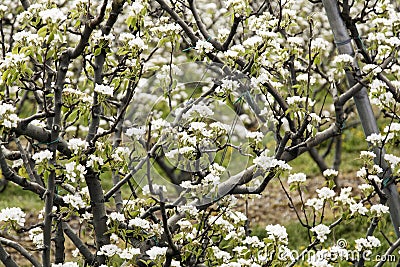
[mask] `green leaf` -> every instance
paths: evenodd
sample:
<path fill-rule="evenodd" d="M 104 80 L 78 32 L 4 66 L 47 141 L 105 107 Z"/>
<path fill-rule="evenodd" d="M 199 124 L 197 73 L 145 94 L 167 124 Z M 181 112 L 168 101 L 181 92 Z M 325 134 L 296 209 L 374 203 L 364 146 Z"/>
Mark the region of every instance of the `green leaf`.
<path fill-rule="evenodd" d="M 40 28 L 37 33 L 40 37 L 44 38 L 47 34 L 47 26 L 43 26 L 45 27 Z"/>
<path fill-rule="evenodd" d="M 94 52 L 94 56 L 97 56 L 101 54 L 102 49 L 100 48 L 96 48 Z"/>

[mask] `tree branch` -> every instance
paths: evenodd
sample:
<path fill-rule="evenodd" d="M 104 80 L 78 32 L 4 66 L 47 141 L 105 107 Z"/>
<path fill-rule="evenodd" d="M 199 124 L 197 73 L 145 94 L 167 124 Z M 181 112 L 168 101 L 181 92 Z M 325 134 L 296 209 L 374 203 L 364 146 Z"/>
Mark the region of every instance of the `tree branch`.
<path fill-rule="evenodd" d="M 40 267 L 42 266 L 39 262 L 32 254 L 19 244 L 17 242 L 7 239 L 3 237 L 0 237 L 0 243 L 12 248 L 16 250 L 17 251 L 28 260 L 29 260 L 34 267 Z"/>

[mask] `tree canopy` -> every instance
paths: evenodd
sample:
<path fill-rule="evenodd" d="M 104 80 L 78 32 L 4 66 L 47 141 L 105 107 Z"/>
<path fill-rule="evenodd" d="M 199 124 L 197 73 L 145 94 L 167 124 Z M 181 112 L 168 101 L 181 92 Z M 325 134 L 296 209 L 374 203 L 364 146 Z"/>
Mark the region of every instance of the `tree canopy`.
<path fill-rule="evenodd" d="M 332 266 L 351 262 L 363 267 L 366 262 L 383 265 L 396 250 L 400 241 L 376 236 L 388 222 L 400 238 L 400 201 L 396 186 L 399 170 L 399 64 L 398 59 L 400 17 L 398 2 L 386 0 L 359 1 L 313 0 L 220 0 L 92 1 L 86 0 L 64 1 L 5 1 L 0 4 L 0 130 L 1 134 L 0 165 L 4 179 L 36 194 L 43 207 L 35 224 L 27 223 L 25 217 L 30 207 L 9 207 L 0 211 L 0 225 L 10 236 L 0 237 L 0 260 L 7 266 L 18 266 L 18 262 L 4 247 L 11 247 L 35 266 L 293 266 L 298 263 L 313 266 Z M 275 180 L 281 184 L 283 194 L 308 236 L 308 247 L 292 249 L 285 226 L 265 222 L 266 239 L 252 234 L 246 215 L 236 209 L 237 198 L 256 199 L 263 193 L 268 194 L 269 184 Z M 339 186 L 344 150 L 343 133 L 361 123 L 365 136 L 358 140 L 366 149 L 358 151 L 358 167 L 351 174 L 364 182 L 356 188 Z M 304 199 L 304 193 L 309 176 L 301 170 L 292 170 L 291 161 L 303 158 L 304 166 L 314 161 L 327 181 L 316 190 L 314 198 Z M 364 236 L 348 244 L 332 233 L 336 226 L 356 222 L 371 223 Z M 11 238 L 15 235 L 28 235 L 40 253 L 41 259 Z M 65 236 L 75 247 L 72 259 L 66 253 Z M 293 205 L 294 197 L 302 199 L 300 207 Z M 376 252 L 383 246 L 387 251 Z"/>

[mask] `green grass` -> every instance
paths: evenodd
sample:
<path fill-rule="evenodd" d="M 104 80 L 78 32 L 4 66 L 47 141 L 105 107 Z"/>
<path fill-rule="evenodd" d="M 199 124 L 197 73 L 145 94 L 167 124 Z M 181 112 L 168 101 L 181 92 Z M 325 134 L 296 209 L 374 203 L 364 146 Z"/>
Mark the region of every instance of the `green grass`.
<path fill-rule="evenodd" d="M 26 212 L 36 212 L 40 211 L 43 207 L 43 203 L 38 195 L 27 190 L 24 190 L 20 187 L 10 182 L 9 182 L 6 189 L 0 195 L 0 209 L 8 207 L 18 207 L 22 208 Z"/>

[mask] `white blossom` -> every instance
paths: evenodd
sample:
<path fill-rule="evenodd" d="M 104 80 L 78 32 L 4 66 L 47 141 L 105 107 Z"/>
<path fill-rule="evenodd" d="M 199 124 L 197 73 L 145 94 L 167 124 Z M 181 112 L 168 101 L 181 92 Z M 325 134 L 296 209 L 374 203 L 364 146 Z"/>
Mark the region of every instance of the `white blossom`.
<path fill-rule="evenodd" d="M 360 157 L 363 158 L 369 159 L 373 159 L 377 156 L 376 155 L 374 152 L 370 151 L 361 151 L 360 153 Z"/>
<path fill-rule="evenodd" d="M 347 54 L 339 54 L 341 55 L 337 55 L 333 61 L 333 64 L 341 64 L 339 63 L 347 64 L 351 64 L 353 61 L 353 57 Z"/>
<path fill-rule="evenodd" d="M 97 254 L 99 255 L 103 255 L 107 257 L 111 257 L 115 255 L 120 252 L 120 248 L 114 244 L 106 244 L 108 245 L 103 245 L 100 249 Z"/>
<path fill-rule="evenodd" d="M 329 199 L 333 198 L 336 194 L 333 190 L 328 188 L 329 187 L 324 187 L 320 189 L 317 189 L 316 192 L 318 193 L 318 197 L 325 200 L 325 199 Z"/>
<path fill-rule="evenodd" d="M 98 84 L 96 84 L 94 90 L 96 92 L 100 94 L 111 96 L 113 96 L 114 88 L 110 86 Z"/>
<path fill-rule="evenodd" d="M 361 251 L 365 249 L 370 249 L 374 248 L 379 247 L 381 246 L 381 242 L 375 237 L 373 236 L 369 236 L 366 238 L 360 238 L 355 240 L 355 248 L 359 251 Z"/>
<path fill-rule="evenodd" d="M 136 255 L 140 255 L 140 253 L 141 253 L 139 248 L 135 248 L 129 247 L 128 248 L 121 250 L 117 252 L 120 258 L 125 259 L 129 260 L 131 259 Z"/>
<path fill-rule="evenodd" d="M 341 191 L 339 196 L 335 198 L 335 201 L 338 201 L 344 204 L 348 204 L 349 205 L 355 203 L 354 198 L 353 200 L 350 196 L 352 189 L 351 187 L 343 187 L 345 188 L 341 188 Z"/>
<path fill-rule="evenodd" d="M 338 175 L 338 171 L 333 169 L 327 169 L 323 171 L 323 176 L 328 178 L 330 177 L 334 177 Z"/>
<path fill-rule="evenodd" d="M 268 239 L 270 239 L 274 241 L 278 241 L 286 244 L 288 240 L 288 235 L 285 227 L 278 224 L 276 225 L 267 225 L 265 229 L 266 229 L 268 235 Z"/>
<path fill-rule="evenodd" d="M 23 227 L 25 223 L 25 218 L 26 214 L 18 207 L 12 207 L 10 208 L 9 207 L 2 209 L 0 212 L 0 221 L 6 222 L 8 221 L 17 223 L 19 226 Z"/>
<path fill-rule="evenodd" d="M 134 139 L 138 140 L 142 137 L 143 137 L 146 132 L 147 131 L 143 128 L 145 127 L 132 127 L 127 129 L 125 134 L 128 136 L 133 138 Z"/>
<path fill-rule="evenodd" d="M 314 254 L 309 257 L 307 261 L 313 267 L 333 267 L 331 264 L 330 265 L 327 258 L 329 254 L 330 255 L 328 251 L 324 249 L 318 251 Z"/>
<path fill-rule="evenodd" d="M 327 235 L 331 232 L 329 227 L 323 224 L 320 224 L 310 229 L 313 232 L 317 235 L 317 239 L 321 242 L 325 241 L 327 239 Z"/>
<path fill-rule="evenodd" d="M 400 161 L 400 157 L 394 156 L 396 155 L 389 154 L 385 154 L 383 158 L 391 164 L 391 168 L 393 169 L 398 165 Z"/>
<path fill-rule="evenodd" d="M 77 154 L 88 147 L 89 144 L 86 141 L 79 138 L 70 138 L 72 139 L 68 140 L 68 148 L 74 152 L 76 154 Z"/>
<path fill-rule="evenodd" d="M 359 203 L 357 203 L 351 204 L 349 208 L 351 212 L 351 215 L 353 215 L 357 213 L 363 215 L 367 215 L 365 214 L 369 211 L 368 210 L 361 202 Z"/>
<path fill-rule="evenodd" d="M 62 197 L 62 198 L 65 203 L 69 204 L 73 207 L 78 210 L 81 209 L 85 208 L 86 206 L 85 202 L 82 199 L 80 195 L 73 195 L 69 194 Z"/>
<path fill-rule="evenodd" d="M 43 10 L 39 12 L 39 16 L 41 17 L 43 21 L 48 22 L 46 21 L 50 21 L 53 23 L 58 23 L 67 19 L 67 17 L 60 9 L 56 8 L 53 8 L 49 9 Z"/>
<path fill-rule="evenodd" d="M 132 226 L 139 227 L 145 230 L 149 230 L 150 228 L 150 223 L 146 220 L 139 217 L 132 218 L 134 219 L 129 220 L 129 227 L 134 227 Z"/>
<path fill-rule="evenodd" d="M 389 212 L 389 207 L 386 206 L 381 204 L 374 204 L 376 205 L 372 205 L 370 209 L 371 212 L 378 217 L 381 217 L 383 213 L 384 214 Z"/>
<path fill-rule="evenodd" d="M 377 146 L 381 145 L 383 141 L 386 138 L 380 134 L 374 133 L 373 133 L 367 137 L 366 140 L 366 141 L 371 143 L 372 145 Z"/>
<path fill-rule="evenodd" d="M 36 227 L 29 230 L 29 237 L 37 248 L 42 248 L 43 246 L 43 231 L 40 227 Z"/>
<path fill-rule="evenodd" d="M 212 52 L 213 48 L 213 46 L 210 42 L 206 41 L 198 40 L 196 43 L 195 49 L 201 52 L 209 53 Z"/>
<path fill-rule="evenodd" d="M 36 153 L 32 156 L 32 158 L 35 162 L 37 164 L 43 162 L 45 160 L 51 160 L 53 157 L 53 153 L 46 149 L 47 150 L 40 151 Z"/>
<path fill-rule="evenodd" d="M 316 210 L 319 210 L 323 208 L 324 201 L 321 199 L 315 198 L 311 198 L 306 201 L 305 205 L 311 207 Z"/>
<path fill-rule="evenodd" d="M 264 151 L 264 153 L 257 157 L 253 160 L 253 163 L 262 168 L 265 170 L 266 170 L 277 167 L 283 170 L 290 170 L 292 169 L 290 165 L 288 165 L 285 161 L 281 160 L 278 160 L 273 157 L 266 156 L 266 153 L 269 151 Z"/>
<path fill-rule="evenodd" d="M 147 256 L 148 255 L 151 260 L 155 260 L 158 256 L 164 256 L 168 248 L 167 247 L 163 247 L 153 246 L 152 248 L 146 251 Z"/>
<path fill-rule="evenodd" d="M 215 246 L 212 246 L 211 248 L 213 251 L 214 255 L 217 259 L 221 259 L 225 262 L 227 262 L 230 258 L 231 260 L 231 255 L 227 252 L 222 250 Z"/>
<path fill-rule="evenodd" d="M 297 173 L 289 175 L 288 180 L 288 182 L 289 184 L 294 183 L 301 183 L 306 181 L 306 174 L 302 173 Z"/>
<path fill-rule="evenodd" d="M 108 215 L 109 219 L 107 223 L 109 223 L 111 221 L 116 221 L 123 222 L 125 221 L 125 217 L 124 214 L 117 212 L 112 212 L 109 216 Z"/>

